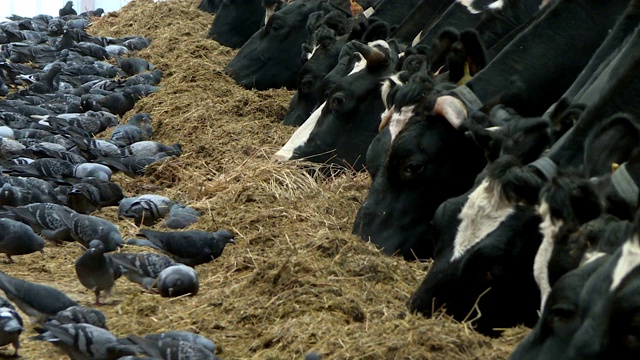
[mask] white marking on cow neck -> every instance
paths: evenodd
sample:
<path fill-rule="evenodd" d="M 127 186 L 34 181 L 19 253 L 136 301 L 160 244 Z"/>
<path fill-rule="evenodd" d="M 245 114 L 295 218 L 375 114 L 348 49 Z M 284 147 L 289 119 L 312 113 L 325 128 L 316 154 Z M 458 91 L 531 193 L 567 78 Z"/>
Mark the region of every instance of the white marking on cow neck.
<path fill-rule="evenodd" d="M 543 200 L 537 211 L 542 219 L 539 227 L 540 231 L 543 236 L 543 239 L 535 257 L 533 267 L 534 278 L 539 288 L 541 295 L 540 311 L 543 311 L 548 295 L 551 290 L 551 286 L 549 280 L 549 271 L 548 267 L 550 259 L 552 255 L 556 236 L 563 223 L 560 219 L 557 221 L 551 217 L 548 203 Z"/>
<path fill-rule="evenodd" d="M 369 18 L 375 11 L 376 10 L 372 7 L 368 7 L 363 13 L 363 15 L 367 18 Z"/>
<path fill-rule="evenodd" d="M 607 254 L 606 252 L 598 251 L 587 251 L 583 256 L 580 262 L 580 266 L 583 266 Z"/>
<path fill-rule="evenodd" d="M 387 97 L 392 88 L 392 83 L 396 85 L 402 85 L 403 83 L 398 76 L 398 74 L 395 74 L 383 80 L 381 88 L 381 98 L 385 107 L 385 109 L 389 110 L 389 105 L 387 102 Z"/>
<path fill-rule="evenodd" d="M 309 53 L 307 53 L 307 60 L 310 60 L 313 56 L 319 47 L 320 46 L 316 44 L 313 48 L 311 52 Z"/>
<path fill-rule="evenodd" d="M 488 5 L 487 8 L 492 10 L 501 9 L 502 9 L 504 5 L 504 1 L 502 0 L 498 0 Z"/>
<path fill-rule="evenodd" d="M 320 105 L 298 129 L 294 133 L 284 146 L 273 155 L 273 158 L 280 161 L 287 161 L 291 159 L 294 151 L 297 147 L 302 146 L 306 143 L 312 131 L 315 127 L 323 109 L 326 104 L 326 101 Z"/>
<path fill-rule="evenodd" d="M 470 195 L 462 209 L 459 215 L 461 222 L 457 230 L 456 236 L 454 240 L 454 249 L 451 261 L 455 260 L 460 257 L 469 249 L 484 239 L 487 235 L 493 231 L 511 214 L 515 211 L 514 205 L 508 202 L 502 195 L 501 184 L 496 181 L 492 182 L 485 178 L 480 184 Z"/>
<path fill-rule="evenodd" d="M 640 265 L 640 240 L 637 235 L 635 235 L 625 243 L 622 248 L 622 254 L 615 267 L 612 276 L 612 283 L 609 291 L 614 291 L 620 284 L 625 277 L 637 267 Z"/>
<path fill-rule="evenodd" d="M 391 143 L 400 131 L 405 127 L 409 120 L 414 114 L 415 105 L 406 106 L 401 108 L 400 111 L 395 111 L 392 116 L 389 123 L 389 129 L 391 137 Z"/>
<path fill-rule="evenodd" d="M 416 35 L 412 41 L 411 46 L 414 47 L 419 44 L 420 40 L 421 42 L 423 31 L 425 30 L 421 30 L 418 34 L 419 35 Z"/>
<path fill-rule="evenodd" d="M 354 74 L 361 71 L 365 69 L 367 65 L 367 62 L 363 55 L 358 52 L 355 54 L 358 55 L 360 59 L 355 63 L 353 68 L 349 74 L 347 76 Z"/>
<path fill-rule="evenodd" d="M 265 8 L 265 17 L 264 24 L 266 25 L 270 17 L 275 13 L 275 9 L 277 4 L 273 4 Z"/>
<path fill-rule="evenodd" d="M 474 8 L 473 5 L 474 0 L 456 0 L 457 2 L 466 7 L 471 14 L 477 14 L 481 12 L 481 11 Z"/>

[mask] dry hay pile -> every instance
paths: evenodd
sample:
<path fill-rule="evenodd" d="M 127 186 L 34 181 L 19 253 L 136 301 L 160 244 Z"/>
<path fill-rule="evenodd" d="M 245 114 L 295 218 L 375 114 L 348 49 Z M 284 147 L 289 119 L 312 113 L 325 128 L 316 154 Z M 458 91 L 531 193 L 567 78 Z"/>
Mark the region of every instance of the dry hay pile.
<path fill-rule="evenodd" d="M 191 228 L 213 231 L 225 227 L 236 233 L 237 245 L 228 245 L 222 256 L 209 264 L 199 265 L 200 291 L 197 296 L 168 299 L 143 292 L 140 287 L 121 278 L 100 309 L 107 315 L 109 329 L 118 336 L 182 329 L 201 333 L 215 341 L 218 355 L 224 359 L 301 359 L 307 352 L 316 351 L 326 359 L 505 359 L 528 329 L 510 329 L 499 339 L 486 338 L 442 315 L 434 320 L 407 313 L 406 301 L 424 276 L 429 265 L 388 257 L 350 234 L 355 213 L 365 197 L 369 182 L 365 174 L 350 174 L 327 181 L 316 182 L 292 164 L 280 165 L 270 162 L 270 156 L 285 142 L 295 129 L 280 124 L 293 92 L 282 89 L 259 92 L 242 89 L 223 73 L 223 68 L 236 52 L 204 38 L 214 16 L 197 10 L 198 0 L 157 2 L 134 0 L 119 11 L 94 20 L 90 34 L 117 37 L 139 34 L 153 39 L 150 47 L 136 53 L 165 71 L 160 91 L 142 100 L 123 118 L 123 122 L 137 112 L 148 111 L 153 118 L 154 140 L 168 144 L 176 142 L 183 144 L 183 156 L 151 166 L 146 176 L 132 179 L 118 173 L 113 179 L 122 185 L 126 196 L 156 193 L 192 206 L 204 214 Z M 40 253 L 17 257 L 15 264 L 1 265 L 1 269 L 12 275 L 60 288 L 84 305 L 92 306 L 93 294 L 78 283 L 72 263 L 82 253 L 79 244 L 56 247 L 48 243 L 44 259 Z M 21 354 L 25 359 L 66 358 L 50 344 L 26 339 L 35 333 L 29 329 L 23 335 Z M 96 214 L 117 222 L 125 237 L 133 237 L 138 230 L 133 223 L 117 219 L 117 210 L 109 207 Z M 124 251 L 149 250 L 128 245 Z"/>

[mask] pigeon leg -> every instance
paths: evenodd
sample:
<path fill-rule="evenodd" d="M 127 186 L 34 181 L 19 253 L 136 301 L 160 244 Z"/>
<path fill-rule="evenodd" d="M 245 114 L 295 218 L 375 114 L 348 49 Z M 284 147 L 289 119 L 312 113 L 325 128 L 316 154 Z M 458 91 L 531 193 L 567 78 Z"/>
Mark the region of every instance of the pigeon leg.
<path fill-rule="evenodd" d="M 17 338 L 12 344 L 13 344 L 14 350 L 14 355 L 13 353 L 12 357 L 20 357 L 19 353 L 18 355 L 18 350 L 20 346 L 19 341 Z"/>
<path fill-rule="evenodd" d="M 8 262 L 6 263 L 12 264 L 14 263 L 13 258 L 12 260 L 11 255 L 7 254 Z"/>
<path fill-rule="evenodd" d="M 100 296 L 100 290 L 95 290 L 95 296 L 96 296 L 94 305 L 98 306 L 103 305 L 100 303 L 100 299 L 99 294 Z"/>

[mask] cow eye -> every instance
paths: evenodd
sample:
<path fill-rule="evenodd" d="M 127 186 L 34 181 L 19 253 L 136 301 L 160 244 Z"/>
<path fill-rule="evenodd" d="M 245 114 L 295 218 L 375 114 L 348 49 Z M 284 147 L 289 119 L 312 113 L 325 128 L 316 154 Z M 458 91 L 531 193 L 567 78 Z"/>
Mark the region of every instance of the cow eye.
<path fill-rule="evenodd" d="M 332 111 L 335 111 L 341 108 L 344 103 L 345 103 L 346 99 L 344 95 L 339 93 L 333 95 L 330 100 L 330 107 Z"/>
<path fill-rule="evenodd" d="M 275 32 L 276 32 L 284 28 L 284 26 L 281 22 L 277 21 L 275 21 L 271 23 L 270 29 Z"/>
<path fill-rule="evenodd" d="M 300 90 L 304 92 L 308 92 L 312 88 L 314 83 L 313 79 L 311 79 L 307 78 L 302 81 L 300 85 Z"/>
<path fill-rule="evenodd" d="M 549 326 L 553 327 L 561 323 L 565 322 L 569 320 L 576 314 L 576 310 L 575 306 L 568 304 L 556 304 L 550 309 L 547 321 Z"/>
<path fill-rule="evenodd" d="M 425 167 L 424 163 L 420 162 L 408 162 L 403 166 L 401 175 L 404 180 L 409 180 L 415 177 L 423 171 Z"/>

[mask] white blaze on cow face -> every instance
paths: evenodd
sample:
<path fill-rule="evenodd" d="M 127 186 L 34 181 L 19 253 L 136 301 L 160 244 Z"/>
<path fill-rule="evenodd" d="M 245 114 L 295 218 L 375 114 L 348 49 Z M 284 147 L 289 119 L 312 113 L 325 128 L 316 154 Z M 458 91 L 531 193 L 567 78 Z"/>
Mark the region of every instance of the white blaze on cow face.
<path fill-rule="evenodd" d="M 313 56 L 319 47 L 320 46 L 316 44 L 313 48 L 311 52 L 307 53 L 306 57 L 308 61 L 309 60 L 313 57 Z"/>
<path fill-rule="evenodd" d="M 411 46 L 414 47 L 419 44 L 420 40 L 421 42 L 423 31 L 425 30 L 421 30 L 415 37 L 412 41 Z"/>
<path fill-rule="evenodd" d="M 264 24 L 266 25 L 269 19 L 275 12 L 276 6 L 277 4 L 273 3 L 275 4 L 270 5 L 267 7 L 265 7 L 265 17 Z"/>
<path fill-rule="evenodd" d="M 398 74 L 395 74 L 383 80 L 381 88 L 381 98 L 385 107 L 387 110 L 390 108 L 387 100 L 388 95 L 393 87 L 396 86 L 401 85 L 404 83 L 399 79 Z"/>
<path fill-rule="evenodd" d="M 535 280 L 540 290 L 541 296 L 541 300 L 540 311 L 542 311 L 548 295 L 551 290 L 549 279 L 548 265 L 553 251 L 555 238 L 563 222 L 552 218 L 550 214 L 548 202 L 542 201 L 538 209 L 538 212 L 542 220 L 539 226 L 540 231 L 543 236 L 543 239 L 534 259 L 533 271 Z"/>
<path fill-rule="evenodd" d="M 298 129 L 294 133 L 288 141 L 279 151 L 274 154 L 273 159 L 281 161 L 287 161 L 291 159 L 294 151 L 297 147 L 302 146 L 306 143 L 319 118 L 326 103 L 325 101 L 324 103 L 320 105 Z"/>
<path fill-rule="evenodd" d="M 457 2 L 466 7 L 468 11 L 472 14 L 477 14 L 481 12 L 481 11 L 474 8 L 473 5 L 474 0 L 456 0 Z"/>
<path fill-rule="evenodd" d="M 496 181 L 492 182 L 485 178 L 481 183 L 470 195 L 458 216 L 461 220 L 454 241 L 454 250 L 451 260 L 453 261 L 460 257 L 469 249 L 481 241 L 490 233 L 497 229 L 502 222 L 515 211 L 515 206 L 505 199 L 502 195 L 501 184 Z"/>
<path fill-rule="evenodd" d="M 391 137 L 391 143 L 400 131 L 405 127 L 409 120 L 414 114 L 415 104 L 410 106 L 401 107 L 400 111 L 394 111 L 392 115 L 390 120 L 389 129 Z"/>
<path fill-rule="evenodd" d="M 504 5 L 504 1 L 502 0 L 498 0 L 488 5 L 487 8 L 492 10 L 501 9 Z"/>
<path fill-rule="evenodd" d="M 640 265 L 640 240 L 637 235 L 635 235 L 625 243 L 622 248 L 622 254 L 617 263 L 612 274 L 612 283 L 609 291 L 614 291 L 620 284 L 623 279 L 631 272 Z"/>
<path fill-rule="evenodd" d="M 365 58 L 358 52 L 359 53 L 355 53 L 359 58 L 354 65 L 353 69 L 351 71 L 347 76 L 352 75 L 365 69 L 367 64 L 367 62 Z"/>
<path fill-rule="evenodd" d="M 607 254 L 606 252 L 598 251 L 587 251 L 583 256 L 580 262 L 580 266 L 583 266 Z"/>

